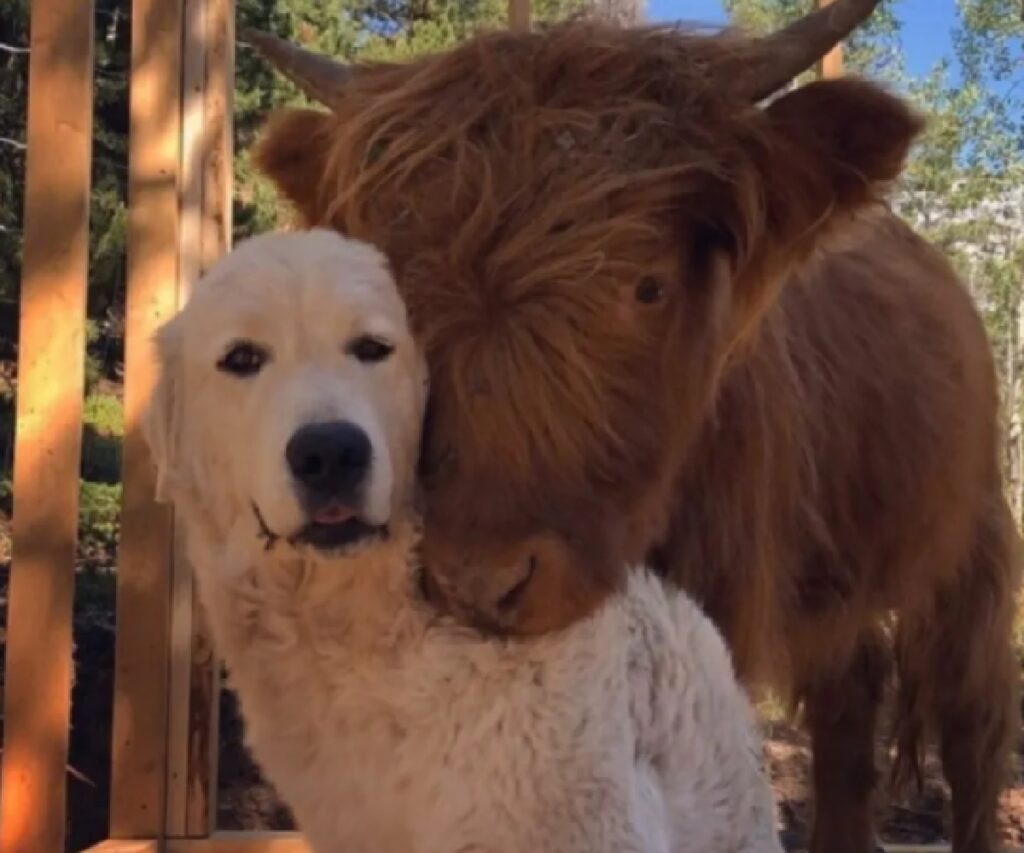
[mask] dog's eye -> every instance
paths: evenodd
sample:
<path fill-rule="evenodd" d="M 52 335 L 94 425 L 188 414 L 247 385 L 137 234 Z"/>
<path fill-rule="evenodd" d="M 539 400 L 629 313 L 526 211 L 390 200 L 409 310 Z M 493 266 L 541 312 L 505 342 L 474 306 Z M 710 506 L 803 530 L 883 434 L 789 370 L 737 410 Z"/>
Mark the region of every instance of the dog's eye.
<path fill-rule="evenodd" d="M 225 355 L 218 361 L 217 366 L 219 370 L 241 377 L 253 375 L 259 372 L 269 358 L 269 353 L 264 349 L 254 344 L 247 342 L 240 342 L 232 345 Z"/>
<path fill-rule="evenodd" d="M 345 351 L 360 361 L 366 363 L 374 363 L 383 361 L 393 353 L 395 347 L 388 342 L 371 336 L 362 336 L 350 342 Z"/>

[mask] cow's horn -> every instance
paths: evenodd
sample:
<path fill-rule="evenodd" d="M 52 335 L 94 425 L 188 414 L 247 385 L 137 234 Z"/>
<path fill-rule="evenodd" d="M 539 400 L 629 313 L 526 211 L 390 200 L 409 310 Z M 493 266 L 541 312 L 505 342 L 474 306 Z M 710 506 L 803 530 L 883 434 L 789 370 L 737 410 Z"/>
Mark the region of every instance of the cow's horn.
<path fill-rule="evenodd" d="M 819 8 L 782 29 L 759 40 L 755 50 L 755 57 L 743 72 L 740 82 L 741 89 L 755 101 L 759 101 L 781 89 L 798 75 L 811 67 L 869 17 L 881 0 L 834 0 L 830 4 Z"/>
<path fill-rule="evenodd" d="M 347 82 L 351 75 L 351 68 L 324 55 L 307 50 L 266 32 L 254 29 L 246 29 L 242 35 L 265 59 L 281 73 L 292 81 L 311 98 L 329 105 L 339 89 Z"/>

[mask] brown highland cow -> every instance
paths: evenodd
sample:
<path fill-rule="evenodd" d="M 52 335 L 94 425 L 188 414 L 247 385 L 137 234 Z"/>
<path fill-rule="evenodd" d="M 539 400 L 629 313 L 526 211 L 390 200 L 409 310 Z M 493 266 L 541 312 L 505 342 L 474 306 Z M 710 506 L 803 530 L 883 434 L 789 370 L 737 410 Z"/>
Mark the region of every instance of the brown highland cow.
<path fill-rule="evenodd" d="M 310 225 L 324 224 L 381 246 L 389 256 L 431 363 L 433 390 L 423 471 L 427 492 L 426 558 L 434 581 L 454 609 L 495 630 L 526 633 L 557 629 L 589 611 L 621 581 L 627 564 L 649 560 L 698 598 L 722 628 L 748 685 L 772 684 L 802 706 L 813 741 L 816 812 L 811 847 L 814 853 L 865 853 L 874 847 L 871 814 L 876 718 L 892 660 L 899 678 L 897 776 L 914 776 L 924 735 L 935 732 L 953 797 L 953 834 L 956 853 L 990 853 L 997 849 L 996 802 L 1018 718 L 1014 701 L 1018 669 L 1009 639 L 1018 572 L 1015 531 L 1002 497 L 997 446 L 997 393 L 989 345 L 969 297 L 942 256 L 890 213 L 882 200 L 921 124 L 903 103 L 870 83 L 852 79 L 813 83 L 764 103 L 866 17 L 878 0 L 838 2 L 765 39 L 577 23 L 532 33 L 493 33 L 409 64 L 345 67 L 257 33 L 249 36 L 278 66 L 331 111 L 286 110 L 272 119 L 258 153 L 259 162 Z"/>

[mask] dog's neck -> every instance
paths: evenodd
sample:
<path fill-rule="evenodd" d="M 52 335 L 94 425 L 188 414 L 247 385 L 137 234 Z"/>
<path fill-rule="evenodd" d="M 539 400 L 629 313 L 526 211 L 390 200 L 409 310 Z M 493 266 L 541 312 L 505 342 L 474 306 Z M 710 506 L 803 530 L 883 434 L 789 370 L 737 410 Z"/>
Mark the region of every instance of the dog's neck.
<path fill-rule="evenodd" d="M 424 598 L 418 575 L 419 526 L 412 519 L 391 525 L 388 537 L 370 540 L 343 556 L 320 555 L 306 547 L 296 548 L 283 541 L 268 549 L 250 524 L 239 524 L 225 540 L 217 543 L 189 530 L 190 553 L 200 576 L 200 586 L 206 606 L 215 610 L 212 621 L 219 626 L 217 641 L 228 661 L 256 645 L 269 642 L 301 642 L 313 649 L 329 643 L 332 655 L 364 657 L 376 652 L 393 653 L 404 637 L 418 636 L 435 615 Z"/>

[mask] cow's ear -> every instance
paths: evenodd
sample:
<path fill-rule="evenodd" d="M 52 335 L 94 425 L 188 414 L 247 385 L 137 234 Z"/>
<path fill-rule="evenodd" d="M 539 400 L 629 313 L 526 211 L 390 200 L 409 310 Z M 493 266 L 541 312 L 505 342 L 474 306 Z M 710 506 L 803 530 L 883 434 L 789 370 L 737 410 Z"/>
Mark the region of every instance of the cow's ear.
<path fill-rule="evenodd" d="M 781 252 L 780 262 L 800 262 L 831 232 L 843 228 L 859 211 L 883 198 L 891 183 L 900 175 L 911 145 L 924 124 L 906 103 L 873 84 L 853 78 L 812 83 L 778 99 L 766 108 L 769 144 L 762 150 L 759 166 L 764 187 L 765 247 Z"/>
<path fill-rule="evenodd" d="M 254 151 L 254 159 L 258 168 L 272 180 L 278 189 L 294 206 L 308 227 L 322 224 L 326 209 L 324 200 L 325 176 L 333 118 L 330 114 L 314 110 L 289 108 L 278 111 L 271 116 Z"/>
<path fill-rule="evenodd" d="M 754 327 L 765 309 L 772 304 L 789 273 L 808 261 L 814 252 L 834 246 L 837 238 L 855 227 L 860 214 L 880 201 L 901 171 L 911 145 L 924 123 L 905 103 L 875 85 L 853 78 L 812 83 L 774 100 L 764 111 L 764 121 L 745 142 L 747 164 L 746 179 L 716 194 L 716 203 L 727 207 L 722 219 L 729 224 L 724 233 L 739 235 L 733 245 L 734 268 L 729 299 L 732 335 L 739 337 Z"/>

